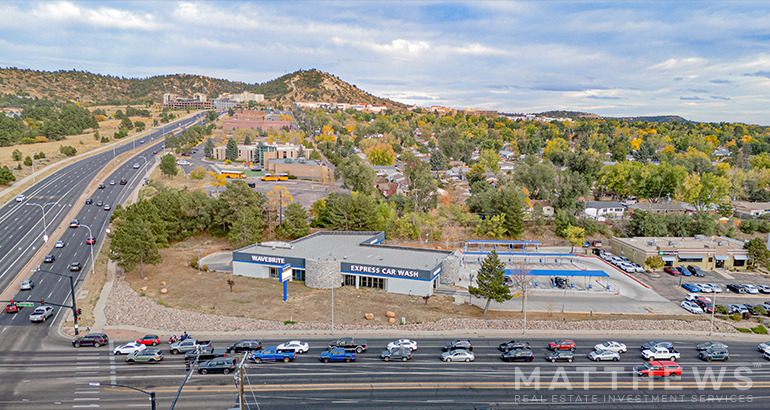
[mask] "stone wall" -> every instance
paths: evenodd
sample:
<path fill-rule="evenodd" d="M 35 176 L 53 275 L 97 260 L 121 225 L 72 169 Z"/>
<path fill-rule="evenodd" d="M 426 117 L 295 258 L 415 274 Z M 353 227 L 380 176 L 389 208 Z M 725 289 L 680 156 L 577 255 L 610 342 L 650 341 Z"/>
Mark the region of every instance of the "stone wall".
<path fill-rule="evenodd" d="M 305 259 L 305 285 L 311 288 L 320 289 L 329 289 L 333 286 L 337 288 L 341 287 L 342 279 L 342 275 L 340 271 L 340 261 L 323 261 L 311 259 Z M 332 275 L 328 274 L 333 271 Z"/>
<path fill-rule="evenodd" d="M 455 284 L 461 279 L 460 276 L 461 261 L 456 255 L 452 254 L 445 259 L 442 263 L 442 272 L 440 278 L 440 283 L 448 283 Z"/>

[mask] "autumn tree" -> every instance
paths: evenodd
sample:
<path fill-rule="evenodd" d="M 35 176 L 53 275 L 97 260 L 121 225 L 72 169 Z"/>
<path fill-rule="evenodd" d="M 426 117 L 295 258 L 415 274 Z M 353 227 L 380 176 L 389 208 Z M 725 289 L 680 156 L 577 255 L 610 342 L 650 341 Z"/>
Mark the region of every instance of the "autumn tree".
<path fill-rule="evenodd" d="M 383 166 L 390 166 L 394 164 L 396 155 L 391 145 L 384 143 L 379 143 L 369 148 L 365 151 L 367 158 L 372 165 Z"/>
<path fill-rule="evenodd" d="M 283 209 L 293 202 L 293 197 L 285 186 L 275 185 L 272 190 L 266 193 L 267 200 L 267 204 L 271 209 L 275 209 L 279 218 L 279 226 L 283 221 Z"/>

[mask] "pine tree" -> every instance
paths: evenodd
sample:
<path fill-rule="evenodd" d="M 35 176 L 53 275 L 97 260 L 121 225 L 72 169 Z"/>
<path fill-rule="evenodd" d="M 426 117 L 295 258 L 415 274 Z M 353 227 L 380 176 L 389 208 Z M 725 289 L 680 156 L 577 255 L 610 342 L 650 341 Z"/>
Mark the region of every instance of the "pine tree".
<path fill-rule="evenodd" d="M 244 138 L 244 145 L 251 145 L 251 139 L 247 134 Z"/>
<path fill-rule="evenodd" d="M 235 140 L 231 138 L 228 141 L 225 154 L 225 159 L 232 161 L 233 161 L 237 160 L 238 156 L 238 149 L 237 144 Z"/>
<path fill-rule="evenodd" d="M 127 272 L 134 270 L 139 264 L 141 277 L 144 280 L 143 271 L 144 264 L 149 264 L 156 265 L 162 262 L 162 258 L 156 245 L 156 239 L 152 232 L 150 223 L 142 220 L 138 220 L 123 225 L 115 234 L 110 245 L 111 254 L 110 258 L 114 261 Z"/>
<path fill-rule="evenodd" d="M 439 150 L 435 150 L 432 154 L 430 160 L 431 171 L 440 171 L 448 169 L 448 161 L 445 155 Z"/>
<path fill-rule="evenodd" d="M 494 249 L 483 261 L 479 270 L 476 282 L 479 287 L 470 286 L 468 290 L 471 295 L 483 298 L 487 300 L 483 313 L 485 316 L 492 300 L 499 303 L 512 299 L 511 291 L 505 283 L 504 278 L 505 265 L 499 258 Z"/>
<path fill-rule="evenodd" d="M 177 165 L 175 159 L 173 155 L 163 155 L 161 161 L 160 166 L 159 166 L 163 174 L 171 176 L 176 176 L 178 173 Z"/>
<path fill-rule="evenodd" d="M 213 155 L 214 144 L 211 138 L 207 138 L 204 148 L 204 154 L 209 157 Z"/>

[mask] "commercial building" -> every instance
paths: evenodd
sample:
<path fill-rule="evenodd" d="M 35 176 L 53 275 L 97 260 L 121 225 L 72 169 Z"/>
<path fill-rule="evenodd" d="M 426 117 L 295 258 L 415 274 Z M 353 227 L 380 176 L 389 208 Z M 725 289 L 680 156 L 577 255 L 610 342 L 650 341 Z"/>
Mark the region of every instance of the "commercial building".
<path fill-rule="evenodd" d="M 279 173 L 284 173 L 292 175 L 302 179 L 309 179 L 317 181 L 323 181 L 329 178 L 333 178 L 333 173 L 331 173 L 326 165 L 315 160 L 311 160 L 299 157 L 296 161 L 290 158 L 283 159 L 275 158 L 268 161 L 267 171 L 274 174 Z"/>
<path fill-rule="evenodd" d="M 243 119 L 225 119 L 223 122 L 223 130 L 252 129 L 265 131 L 268 129 L 279 130 L 285 127 L 292 128 L 292 121 L 274 120 L 265 120 Z"/>
<path fill-rule="evenodd" d="M 612 253 L 619 256 L 624 256 L 641 266 L 645 266 L 645 260 L 650 257 L 657 256 L 661 257 L 666 266 L 681 266 L 694 265 L 703 269 L 726 268 L 724 269 L 744 268 L 748 259 L 748 251 L 743 248 L 743 242 L 724 237 L 709 237 L 700 235 L 693 237 L 643 237 L 623 238 L 613 237 L 611 241 Z"/>
<path fill-rule="evenodd" d="M 293 281 L 304 281 L 308 287 L 320 289 L 336 288 L 346 286 L 382 289 L 388 292 L 423 296 L 431 295 L 440 282 L 453 283 L 459 279 L 460 259 L 455 257 L 448 251 L 391 246 L 378 244 L 384 239 L 384 232 L 333 232 L 321 231 L 290 242 L 263 242 L 233 251 L 233 274 L 247 277 L 279 279 L 283 269 L 291 268 Z"/>
<path fill-rule="evenodd" d="M 171 94 L 167 93 L 163 95 L 163 108 L 185 109 L 189 108 L 198 109 L 212 109 L 212 102 L 207 100 L 206 94 L 202 93 L 195 93 L 192 99 L 186 99 L 176 94 Z"/>

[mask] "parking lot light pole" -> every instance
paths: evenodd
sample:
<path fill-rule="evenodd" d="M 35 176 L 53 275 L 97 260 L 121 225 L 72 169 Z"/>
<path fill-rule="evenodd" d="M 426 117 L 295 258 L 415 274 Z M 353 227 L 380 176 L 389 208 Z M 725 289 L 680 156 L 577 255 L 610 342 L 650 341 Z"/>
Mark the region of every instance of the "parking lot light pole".
<path fill-rule="evenodd" d="M 331 283 L 331 333 L 333 336 L 334 332 L 334 280 L 333 276 L 334 272 L 330 271 L 329 273 L 332 278 Z"/>
<path fill-rule="evenodd" d="M 69 278 L 70 285 L 71 291 L 72 307 L 75 335 L 79 335 L 78 324 L 78 319 L 76 303 L 76 298 L 74 290 L 74 283 L 72 275 L 66 275 L 59 273 L 51 271 L 43 270 L 38 268 L 36 272 L 41 272 L 50 274 Z"/>
<path fill-rule="evenodd" d="M 141 392 L 149 395 L 151 402 L 151 409 L 156 410 L 156 405 L 155 392 L 153 391 L 149 392 L 144 390 L 129 386 L 111 383 L 109 386 L 112 387 L 116 387 L 125 388 Z M 99 386 L 102 384 L 99 382 L 92 382 L 88 384 L 91 386 Z"/>
<path fill-rule="evenodd" d="M 709 335 L 711 338 L 713 330 L 714 318 L 716 307 L 716 300 L 717 292 L 713 292 L 714 297 L 712 309 L 711 319 Z"/>

